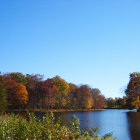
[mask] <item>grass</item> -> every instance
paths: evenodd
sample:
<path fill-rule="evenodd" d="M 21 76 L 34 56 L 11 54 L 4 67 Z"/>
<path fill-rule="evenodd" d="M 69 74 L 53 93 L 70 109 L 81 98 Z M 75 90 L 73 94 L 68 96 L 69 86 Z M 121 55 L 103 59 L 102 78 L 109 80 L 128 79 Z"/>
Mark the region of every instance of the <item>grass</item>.
<path fill-rule="evenodd" d="M 66 125 L 60 125 L 62 124 L 60 118 L 56 123 L 55 118 L 53 113 L 46 113 L 46 115 L 41 119 L 37 118 L 33 113 L 28 113 L 28 117 L 27 119 L 23 118 L 19 115 L 13 115 L 15 114 L 7 115 L 2 115 L 0 118 L 0 140 L 68 140 L 72 139 L 81 140 L 114 140 L 114 139 L 111 134 L 106 134 L 105 136 L 101 137 L 98 136 L 98 129 L 96 128 L 89 129 L 82 131 L 81 131 L 79 127 L 80 123 L 79 119 L 75 116 L 73 116 L 73 120 L 68 123 L 70 124 Z"/>

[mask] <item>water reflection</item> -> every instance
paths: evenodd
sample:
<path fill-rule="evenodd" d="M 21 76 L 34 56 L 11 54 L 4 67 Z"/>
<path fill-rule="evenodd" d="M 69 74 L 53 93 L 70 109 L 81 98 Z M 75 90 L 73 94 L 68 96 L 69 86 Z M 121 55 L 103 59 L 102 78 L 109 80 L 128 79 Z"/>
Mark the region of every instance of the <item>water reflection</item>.
<path fill-rule="evenodd" d="M 129 112 L 127 113 L 128 127 L 130 135 L 130 139 L 135 140 L 140 140 L 140 112 Z"/>
<path fill-rule="evenodd" d="M 61 116 L 65 117 L 65 120 L 71 120 L 73 115 L 75 115 L 79 118 L 81 123 L 80 126 L 81 129 L 85 129 L 87 127 L 92 127 L 97 126 L 99 130 L 100 133 L 98 134 L 101 136 L 107 134 L 105 133 L 109 133 L 113 132 L 113 136 L 120 140 L 129 140 L 130 138 L 128 128 L 127 121 L 126 110 L 106 110 L 104 111 L 83 112 L 73 112 L 75 113 L 70 112 L 65 114 L 66 113 L 62 113 Z"/>
<path fill-rule="evenodd" d="M 75 115 L 79 118 L 81 123 L 80 126 L 80 127 L 82 130 L 88 127 L 93 127 L 97 126 L 99 130 L 99 135 L 102 136 L 106 134 L 107 133 L 113 132 L 113 136 L 117 138 L 119 140 L 130 140 L 131 138 L 131 134 L 129 128 L 128 120 L 127 118 L 128 110 L 104 110 L 106 111 L 102 111 L 84 112 L 70 112 L 60 113 L 58 114 L 62 116 L 61 117 L 66 121 L 64 122 L 68 122 L 68 120 L 71 120 L 73 115 Z M 132 117 L 134 116 L 130 116 L 130 118 Z M 135 140 L 134 138 L 131 139 Z M 139 118 L 140 120 L 140 117 Z"/>

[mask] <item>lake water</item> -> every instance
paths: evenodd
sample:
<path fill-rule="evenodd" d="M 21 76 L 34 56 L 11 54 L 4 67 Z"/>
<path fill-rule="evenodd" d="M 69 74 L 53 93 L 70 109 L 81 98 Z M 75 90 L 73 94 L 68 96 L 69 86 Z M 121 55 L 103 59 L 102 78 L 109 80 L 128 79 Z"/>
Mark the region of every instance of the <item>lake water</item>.
<path fill-rule="evenodd" d="M 140 112 L 136 112 L 136 110 L 125 110 L 121 109 L 123 110 L 106 110 L 100 111 L 82 112 L 69 112 L 55 113 L 55 116 L 60 116 L 64 122 L 69 122 L 67 121 L 72 120 L 73 115 L 75 115 L 79 118 L 81 125 L 80 123 L 80 127 L 82 130 L 86 128 L 87 127 L 98 127 L 100 136 L 104 135 L 104 134 L 113 132 L 113 136 L 117 138 L 119 140 L 140 140 Z M 37 114 L 41 117 L 43 114 L 43 113 L 41 114 Z"/>

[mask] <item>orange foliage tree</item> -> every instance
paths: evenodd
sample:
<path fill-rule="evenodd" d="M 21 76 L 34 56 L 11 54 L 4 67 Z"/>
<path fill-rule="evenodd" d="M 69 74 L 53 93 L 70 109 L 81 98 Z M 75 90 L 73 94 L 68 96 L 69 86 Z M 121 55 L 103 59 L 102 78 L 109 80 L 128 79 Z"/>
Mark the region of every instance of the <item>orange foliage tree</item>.
<path fill-rule="evenodd" d="M 79 105 L 78 98 L 80 94 L 80 90 L 79 89 L 75 84 L 71 83 L 69 83 L 69 89 L 70 87 L 67 100 L 67 108 L 71 109 L 75 109 L 78 108 Z"/>
<path fill-rule="evenodd" d="M 18 108 L 27 104 L 28 100 L 28 93 L 25 86 L 21 84 L 17 83 L 9 77 L 6 77 L 5 79 L 6 83 L 7 91 L 6 90 L 7 94 L 8 106 L 11 108 Z"/>
<path fill-rule="evenodd" d="M 94 101 L 94 107 L 92 108 L 103 108 L 105 105 L 105 97 L 102 95 L 100 90 L 96 88 L 92 88 L 90 92 L 92 93 L 92 97 Z"/>
<path fill-rule="evenodd" d="M 90 94 L 90 89 L 88 85 L 84 85 L 80 86 L 80 98 L 81 102 L 80 100 L 81 108 L 89 109 L 93 107 L 94 102 L 92 96 L 91 92 Z"/>
<path fill-rule="evenodd" d="M 130 108 L 140 108 L 140 106 L 137 105 L 140 104 L 139 102 L 140 102 L 139 100 L 140 96 L 140 73 L 131 73 L 130 76 L 130 80 L 127 87 L 126 92 L 125 90 L 127 101 L 127 106 Z"/>
<path fill-rule="evenodd" d="M 52 100 L 52 97 L 55 102 L 55 107 L 58 108 L 65 107 L 66 105 L 66 100 L 65 98 L 69 91 L 69 84 L 63 79 L 58 76 L 55 77 L 51 79 L 49 79 L 45 81 L 45 86 L 47 87 L 47 91 L 49 92 L 47 92 L 51 98 Z"/>

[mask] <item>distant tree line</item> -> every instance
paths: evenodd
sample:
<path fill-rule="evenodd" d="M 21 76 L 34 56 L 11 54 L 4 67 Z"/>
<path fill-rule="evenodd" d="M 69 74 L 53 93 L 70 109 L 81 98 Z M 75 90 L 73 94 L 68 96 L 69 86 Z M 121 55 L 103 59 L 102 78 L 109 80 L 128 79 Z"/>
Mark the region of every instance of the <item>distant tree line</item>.
<path fill-rule="evenodd" d="M 121 109 L 126 108 L 126 97 L 124 96 L 123 98 L 117 97 L 115 99 L 111 97 L 110 98 L 106 98 L 106 108 L 110 109 L 108 108 L 113 109 Z"/>
<path fill-rule="evenodd" d="M 125 90 L 125 95 L 127 95 L 122 98 L 114 98 L 116 99 L 110 98 L 106 99 L 106 103 L 108 104 L 106 104 L 108 108 L 120 108 L 135 109 L 139 109 L 140 111 L 140 73 L 138 72 L 132 72 L 134 73 L 130 73 L 130 79 L 128 83 L 127 88 Z"/>
<path fill-rule="evenodd" d="M 8 73 L 0 74 L 0 111 L 3 112 L 7 109 L 7 110 L 22 109 L 91 109 L 112 108 L 125 108 L 129 103 L 133 105 L 137 104 L 137 100 L 139 100 L 139 99 L 136 95 L 135 100 L 131 100 L 131 94 L 133 93 L 130 93 L 129 89 L 133 87 L 131 83 L 132 83 L 132 78 L 134 82 L 134 79 L 132 77 L 131 80 L 126 91 L 126 97 L 112 99 L 114 98 L 106 98 L 101 94 L 100 90 L 96 88 L 92 88 L 87 85 L 82 85 L 78 86 L 72 83 L 67 83 L 65 80 L 58 76 L 44 80 L 43 75 L 35 74 L 27 74 L 25 75 L 21 73 L 17 72 L 11 72 L 13 73 Z"/>
<path fill-rule="evenodd" d="M 122 98 L 118 98 L 112 99 L 114 98 L 108 98 L 106 102 L 107 103 L 107 107 L 110 108 L 120 108 L 135 109 L 140 109 L 140 73 L 138 72 L 132 72 L 134 73 L 130 73 L 130 79 L 128 83 L 127 88 L 125 90 L 125 95 L 127 95 Z"/>
<path fill-rule="evenodd" d="M 107 107 L 110 108 L 117 108 L 117 107 L 121 108 L 136 109 L 140 109 L 140 73 L 138 72 L 132 72 L 134 73 L 130 73 L 130 79 L 128 83 L 127 88 L 125 90 L 125 95 L 127 95 L 122 98 L 118 98 L 112 99 L 114 98 L 108 98 L 106 104 L 107 102 Z"/>

